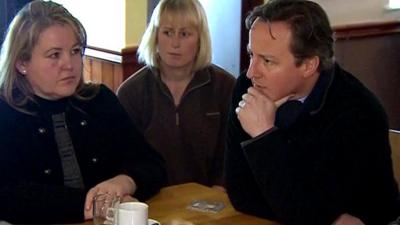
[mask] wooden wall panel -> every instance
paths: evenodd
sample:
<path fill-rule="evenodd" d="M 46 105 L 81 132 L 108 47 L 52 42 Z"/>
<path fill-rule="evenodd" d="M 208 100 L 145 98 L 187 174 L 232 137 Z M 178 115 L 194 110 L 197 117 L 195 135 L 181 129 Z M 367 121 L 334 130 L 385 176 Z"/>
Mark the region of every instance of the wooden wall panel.
<path fill-rule="evenodd" d="M 98 83 L 101 83 L 102 81 L 102 77 L 103 75 L 108 76 L 113 76 L 113 74 L 103 74 L 102 67 L 102 66 L 104 62 L 101 60 L 92 60 L 92 68 L 91 81 Z"/>
<path fill-rule="evenodd" d="M 119 86 L 122 82 L 122 66 L 121 64 L 108 61 L 92 57 L 86 56 L 84 62 L 84 77 L 85 81 L 90 81 L 104 84 L 112 90 L 116 91 Z"/>
<path fill-rule="evenodd" d="M 108 58 L 101 58 L 101 53 L 98 57 L 91 55 L 86 55 L 84 61 L 84 77 L 85 81 L 91 81 L 104 84 L 114 91 L 116 91 L 122 82 L 125 80 L 143 66 L 137 62 L 137 58 L 136 53 L 137 51 L 137 47 L 134 47 L 123 49 L 121 53 L 93 47 L 87 47 L 97 52 L 106 54 Z M 120 62 L 116 61 L 116 59 L 120 59 Z"/>
<path fill-rule="evenodd" d="M 86 56 L 84 59 L 83 72 L 84 80 L 87 81 L 91 80 L 92 68 L 92 64 L 91 62 L 93 61 L 89 60 Z"/>
<path fill-rule="evenodd" d="M 115 92 L 123 81 L 123 71 L 121 66 L 114 66 L 113 69 L 114 76 L 113 77 L 114 90 Z"/>
<path fill-rule="evenodd" d="M 364 24 L 340 27 L 335 29 L 336 33 L 335 56 L 337 61 L 347 70 L 352 73 L 378 97 L 385 109 L 388 115 L 390 128 L 400 130 L 400 22 L 387 22 L 380 24 Z"/>
<path fill-rule="evenodd" d="M 394 174 L 398 184 L 398 185 L 400 189 L 400 132 L 391 130 L 389 133 L 390 142 L 392 151 L 391 156 L 393 164 L 393 168 Z"/>
<path fill-rule="evenodd" d="M 125 80 L 130 76 L 133 74 L 142 67 L 145 66 L 138 62 L 137 55 L 137 47 L 129 47 L 131 48 L 126 48 L 122 50 L 122 70 L 123 75 L 122 79 Z"/>
<path fill-rule="evenodd" d="M 110 88 L 114 90 L 114 89 L 118 87 L 114 87 L 114 76 L 116 76 L 116 74 L 114 74 L 114 70 L 115 64 L 107 63 L 102 63 L 102 69 L 101 74 L 102 72 L 101 81 L 102 83 L 106 85 Z M 112 74 L 111 76 L 108 74 Z"/>

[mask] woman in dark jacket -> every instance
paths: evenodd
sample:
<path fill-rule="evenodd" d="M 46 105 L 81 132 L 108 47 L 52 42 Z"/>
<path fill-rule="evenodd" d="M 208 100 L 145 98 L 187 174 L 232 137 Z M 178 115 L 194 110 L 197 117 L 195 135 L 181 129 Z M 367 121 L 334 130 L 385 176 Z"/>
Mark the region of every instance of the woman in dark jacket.
<path fill-rule="evenodd" d="M 141 201 L 156 193 L 165 182 L 166 177 L 162 158 L 147 144 L 143 137 L 136 129 L 112 92 L 103 85 L 84 84 L 82 74 L 82 58 L 86 43 L 86 33 L 81 23 L 59 4 L 38 0 L 27 4 L 16 16 L 10 26 L 2 47 L 0 66 L 0 196 L 2 203 L 0 207 L 0 219 L 15 223 L 64 223 L 81 222 L 92 217 L 91 201 L 96 194 L 109 192 L 126 198 L 133 195 Z"/>

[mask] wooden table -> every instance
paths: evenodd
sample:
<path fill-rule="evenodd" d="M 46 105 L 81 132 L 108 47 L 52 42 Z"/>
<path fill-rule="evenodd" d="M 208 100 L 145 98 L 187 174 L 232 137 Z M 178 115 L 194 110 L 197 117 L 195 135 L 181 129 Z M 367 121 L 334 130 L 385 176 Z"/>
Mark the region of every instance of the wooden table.
<path fill-rule="evenodd" d="M 185 184 L 171 186 L 163 188 L 160 192 L 149 200 L 147 202 L 149 206 L 149 218 L 151 218 L 159 221 L 162 225 L 167 224 L 174 220 L 182 220 L 191 222 L 195 225 L 280 225 L 274 222 L 241 213 L 235 210 L 232 206 L 226 194 L 220 191 L 195 183 L 187 183 Z M 225 204 L 225 208 L 221 211 L 217 213 L 205 212 L 200 212 L 187 209 L 187 207 L 193 200 L 204 200 L 212 202 L 222 202 Z M 91 220 L 83 224 L 86 225 L 92 225 Z"/>
<path fill-rule="evenodd" d="M 158 220 L 163 224 L 175 219 L 183 219 L 192 222 L 196 225 L 277 225 L 279 224 L 252 216 L 246 215 L 234 210 L 226 194 L 208 187 L 194 183 L 185 184 L 167 187 L 162 189 L 159 194 L 150 199 L 147 203 L 149 204 L 149 217 Z M 193 200 L 204 200 L 212 202 L 222 202 L 225 204 L 225 208 L 221 211 L 217 213 L 205 212 L 199 212 L 187 209 L 187 207 Z"/>

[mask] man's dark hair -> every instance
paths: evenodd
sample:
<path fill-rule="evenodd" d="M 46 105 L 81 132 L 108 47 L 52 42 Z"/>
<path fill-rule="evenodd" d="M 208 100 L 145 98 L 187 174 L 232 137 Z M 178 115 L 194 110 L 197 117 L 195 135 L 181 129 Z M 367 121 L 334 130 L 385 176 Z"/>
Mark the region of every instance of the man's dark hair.
<path fill-rule="evenodd" d="M 259 18 L 266 22 L 285 22 L 289 24 L 292 34 L 292 40 L 290 48 L 292 53 L 296 59 L 296 65 L 300 65 L 305 59 L 315 56 L 318 56 L 320 60 L 319 71 L 332 67 L 333 61 L 333 33 L 327 16 L 324 10 L 316 3 L 305 0 L 269 0 L 266 4 L 255 7 L 253 11 L 246 17 L 246 27 L 250 29 L 255 20 Z"/>

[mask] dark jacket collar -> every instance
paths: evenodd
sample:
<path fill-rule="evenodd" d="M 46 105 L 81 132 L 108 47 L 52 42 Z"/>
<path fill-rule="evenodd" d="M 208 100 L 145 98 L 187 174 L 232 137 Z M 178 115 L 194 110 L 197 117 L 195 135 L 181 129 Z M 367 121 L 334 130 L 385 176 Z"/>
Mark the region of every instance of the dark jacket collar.
<path fill-rule="evenodd" d="M 311 115 L 313 115 L 319 112 L 323 107 L 325 103 L 327 95 L 334 79 L 335 73 L 336 70 L 340 69 L 336 63 L 332 66 L 332 67 L 326 70 L 322 71 L 321 72 L 317 81 L 313 89 L 307 98 L 304 103 L 304 112 L 308 113 Z"/>

